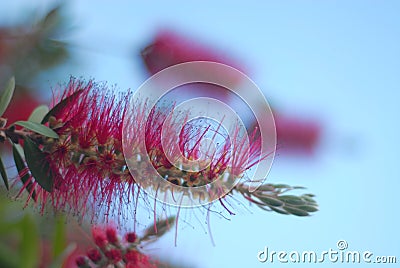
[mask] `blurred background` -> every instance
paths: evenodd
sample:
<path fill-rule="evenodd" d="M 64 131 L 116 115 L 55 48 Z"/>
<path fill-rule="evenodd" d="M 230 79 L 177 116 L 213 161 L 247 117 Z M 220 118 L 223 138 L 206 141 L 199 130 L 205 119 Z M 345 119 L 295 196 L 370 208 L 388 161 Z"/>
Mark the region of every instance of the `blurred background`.
<path fill-rule="evenodd" d="M 186 267 L 262 267 L 272 264 L 257 261 L 257 253 L 266 246 L 272 251 L 313 250 L 320 252 L 336 247 L 337 241 L 343 239 L 348 242 L 349 250 L 370 251 L 377 255 L 396 255 L 400 262 L 398 202 L 399 174 L 397 154 L 400 150 L 398 117 L 400 113 L 399 105 L 400 65 L 400 3 L 396 1 L 249 1 L 234 4 L 230 1 L 220 1 L 147 3 L 92 1 L 32 1 L 16 0 L 0 2 L 0 85 L 4 84 L 5 78 L 14 72 L 18 85 L 17 94 L 13 100 L 19 115 L 27 116 L 34 107 L 51 99 L 52 87 L 69 80 L 70 75 L 98 81 L 104 81 L 123 90 L 136 89 L 153 73 L 172 64 L 190 60 L 214 60 L 233 65 L 247 74 L 263 91 L 275 114 L 278 134 L 278 152 L 267 181 L 307 186 L 309 192 L 315 193 L 321 210 L 310 217 L 299 218 L 260 211 L 257 207 L 231 200 L 236 213 L 229 221 L 212 212 L 210 223 L 211 235 L 205 224 L 205 217 L 201 213 L 182 212 L 176 247 L 173 230 L 146 249 L 150 254 Z M 319 267 L 328 267 L 336 265 L 326 262 Z M 304 267 L 310 264 L 295 264 Z"/>

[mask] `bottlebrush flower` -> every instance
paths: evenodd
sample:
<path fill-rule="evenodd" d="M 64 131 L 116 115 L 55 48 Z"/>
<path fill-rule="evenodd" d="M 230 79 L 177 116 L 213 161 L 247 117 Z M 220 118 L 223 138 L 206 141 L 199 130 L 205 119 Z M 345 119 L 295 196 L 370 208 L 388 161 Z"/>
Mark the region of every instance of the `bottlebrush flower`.
<path fill-rule="evenodd" d="M 83 257 L 84 256 L 79 256 L 76 260 L 76 264 L 79 268 L 83 268 L 90 267 L 88 264 L 88 262 L 87 258 Z"/>
<path fill-rule="evenodd" d="M 118 237 L 116 228 L 109 226 L 103 227 L 95 226 L 92 229 L 93 239 L 96 245 L 99 246 L 99 237 L 105 238 L 107 234 L 111 234 L 116 240 L 112 243 L 106 240 L 102 240 L 101 246 L 97 248 L 88 249 L 86 256 L 78 256 L 76 259 L 76 264 L 80 267 L 109 267 L 106 265 L 116 265 L 116 267 L 126 267 L 149 268 L 157 268 L 156 262 L 146 255 L 141 252 L 138 247 L 141 240 L 146 240 L 146 237 L 139 238 L 138 242 L 123 241 Z M 129 233 L 130 237 L 133 233 Z"/>
<path fill-rule="evenodd" d="M 226 134 L 222 123 L 212 123 L 205 119 L 195 120 L 189 120 L 189 111 L 179 111 L 172 112 L 173 107 L 155 108 L 150 111 L 146 124 L 138 129 L 133 126 L 127 126 L 128 129 L 137 129 L 138 133 L 132 137 L 145 137 L 145 150 L 136 142 L 141 139 L 131 138 L 127 141 L 132 144 L 125 144 L 125 148 L 135 148 L 131 150 L 124 149 L 126 158 L 135 178 L 146 178 L 140 181 L 141 185 L 155 190 L 157 195 L 161 194 L 172 195 L 174 190 L 171 184 L 185 188 L 193 189 L 213 183 L 205 195 L 192 192 L 188 195 L 194 203 L 207 203 L 223 197 L 229 192 L 231 186 L 239 179 L 253 166 L 267 156 L 261 154 L 261 139 L 259 135 L 251 134 L 248 143 L 246 139 L 248 137 L 242 133 L 238 124 L 233 127 L 233 132 Z M 155 174 L 161 179 L 171 183 L 161 185 L 155 181 L 147 178 L 156 178 Z M 211 141 L 215 146 L 201 144 L 206 140 Z M 138 122 L 132 119 L 127 122 Z M 152 163 L 149 169 L 148 160 Z M 175 115 L 169 117 L 170 112 Z"/>
<path fill-rule="evenodd" d="M 43 120 L 59 135 L 58 139 L 41 137 L 33 134 L 29 139 L 29 144 L 38 144 L 37 153 L 43 157 L 34 157 L 35 165 L 44 168 L 41 175 L 51 175 L 45 178 L 35 176 L 31 166 L 20 172 L 20 177 L 31 176 L 25 181 L 24 188 L 28 189 L 31 195 L 42 202 L 42 210 L 46 203 L 49 199 L 54 207 L 83 215 L 89 211 L 94 215 L 98 206 L 104 206 L 106 218 L 109 213 L 118 213 L 123 210 L 122 205 L 128 201 L 135 207 L 133 195 L 135 191 L 135 176 L 147 176 L 145 171 L 133 175 L 129 172 L 122 150 L 122 129 L 127 106 L 129 102 L 129 95 L 118 97 L 112 95 L 100 85 L 92 82 L 85 83 L 72 78 L 61 98 L 55 102 L 55 106 Z M 130 118 L 131 142 L 130 147 L 134 153 L 141 130 L 145 132 L 147 150 L 145 154 L 149 156 L 153 166 L 167 181 L 187 187 L 193 187 L 207 184 L 226 174 L 238 178 L 258 160 L 259 140 L 252 140 L 252 145 L 248 148 L 243 147 L 240 136 L 222 138 L 222 143 L 214 154 L 213 160 L 205 170 L 188 172 L 172 165 L 164 152 L 161 130 L 172 108 L 158 107 L 153 108 L 148 119 L 144 123 L 143 114 L 147 104 L 138 104 Z M 169 132 L 167 132 L 167 146 L 174 156 L 184 155 L 188 159 L 197 159 L 201 153 L 200 142 L 205 136 L 215 139 L 220 126 L 213 130 L 208 126 L 201 126 L 185 122 L 177 142 L 172 135 L 168 141 Z M 140 170 L 142 155 L 135 155 L 135 166 Z M 249 148 L 252 157 L 248 163 L 243 155 Z M 171 126 L 178 125 L 179 117 Z M 211 155 L 204 155 L 202 160 L 206 160 Z M 48 180 L 46 189 L 44 180 Z M 188 117 L 183 114 L 183 120 Z M 113 210 L 117 205 L 117 211 Z"/>
<path fill-rule="evenodd" d="M 108 243 L 107 236 L 103 229 L 99 227 L 96 226 L 92 228 L 92 236 L 95 243 L 99 248 L 105 248 L 105 247 Z"/>
<path fill-rule="evenodd" d="M 132 232 L 128 233 L 125 235 L 125 237 L 126 241 L 130 243 L 134 243 L 136 241 L 137 237 L 135 233 L 130 233 Z"/>
<path fill-rule="evenodd" d="M 35 193 L 37 199 L 41 200 L 43 209 L 49 198 L 55 208 L 78 213 L 83 216 L 89 209 L 93 215 L 97 206 L 105 206 L 107 215 L 119 203 L 116 213 L 121 212 L 122 200 L 129 200 L 129 193 L 135 183 L 134 179 L 127 169 L 122 150 L 122 127 L 123 115 L 129 96 L 118 97 L 113 95 L 100 85 L 92 82 L 85 83 L 72 78 L 62 96 L 56 101 L 54 107 L 45 118 L 43 122 L 48 122 L 49 127 L 59 135 L 58 139 L 31 136 L 32 143 L 40 149 L 35 153 L 42 155 L 36 161 L 37 166 L 43 166 L 44 177 L 31 177 L 23 187 L 31 186 L 30 193 Z M 28 162 L 29 170 L 20 171 L 20 177 L 35 174 Z M 47 179 L 48 189 L 44 189 L 42 181 Z"/>
<path fill-rule="evenodd" d="M 187 195 L 194 200 L 204 200 L 210 202 L 216 199 L 231 213 L 222 202 L 226 195 L 231 193 L 224 183 L 228 181 L 232 185 L 244 176 L 247 171 L 267 156 L 261 154 L 261 140 L 256 128 L 249 136 L 249 141 L 241 134 L 239 126 L 233 125 L 233 131 L 230 136 L 224 133 L 221 123 L 213 124 L 205 120 L 195 121 L 189 120 L 190 111 L 180 113 L 176 116 L 168 117 L 174 107 L 163 105 L 152 107 L 146 119 L 144 115 L 149 108 L 146 103 L 136 103 L 131 107 L 130 93 L 116 96 L 110 93 L 105 86 L 89 81 L 88 83 L 72 78 L 61 97 L 56 99 L 53 107 L 45 117 L 42 122 L 55 132 L 58 138 L 50 138 L 26 129 L 17 132 L 11 127 L 6 130 L 7 135 L 15 142 L 22 139 L 27 166 L 21 160 L 17 160 L 18 152 L 14 149 L 14 155 L 24 189 L 29 190 L 29 197 L 40 201 L 42 212 L 49 201 L 55 209 L 77 214 L 82 217 L 88 213 L 93 218 L 107 219 L 111 215 L 117 215 L 118 221 L 122 218 L 120 214 L 134 210 L 136 215 L 137 202 L 144 196 L 139 194 L 142 187 L 153 187 L 154 190 L 170 195 L 169 188 L 159 188 L 152 180 L 155 174 L 148 171 L 144 160 L 149 159 L 152 167 L 168 185 L 178 185 L 188 189 L 194 189 L 222 179 L 222 184 L 213 184 L 213 188 L 206 194 Z M 129 138 L 123 149 L 122 136 L 124 126 L 129 130 L 126 134 Z M 108 233 L 105 239 L 109 242 L 116 240 L 115 234 Z M 205 138 L 217 145 L 212 147 L 202 143 Z M 140 140 L 145 137 L 145 149 L 141 151 Z M 140 178 L 141 185 L 136 184 Z"/>
<path fill-rule="evenodd" d="M 106 230 L 106 234 L 107 238 L 108 241 L 113 244 L 117 244 L 117 243 L 119 239 L 118 240 L 116 229 L 112 227 L 108 227 Z"/>
<path fill-rule="evenodd" d="M 101 253 L 97 249 L 94 248 L 90 249 L 87 253 L 88 258 L 92 261 L 92 262 L 97 263 L 101 261 L 102 257 Z"/>

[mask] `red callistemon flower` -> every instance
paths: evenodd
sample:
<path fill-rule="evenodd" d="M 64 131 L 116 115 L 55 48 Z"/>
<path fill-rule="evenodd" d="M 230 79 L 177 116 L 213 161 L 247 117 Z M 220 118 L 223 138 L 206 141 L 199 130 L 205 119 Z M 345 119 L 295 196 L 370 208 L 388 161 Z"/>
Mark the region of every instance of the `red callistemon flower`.
<path fill-rule="evenodd" d="M 144 254 L 138 249 L 138 245 L 133 243 L 133 242 L 121 240 L 117 234 L 115 227 L 111 226 L 102 227 L 100 226 L 93 226 L 92 231 L 93 239 L 95 243 L 100 248 L 93 248 L 87 251 L 87 256 L 80 256 L 75 259 L 79 267 L 106 267 L 108 265 L 115 265 L 119 267 L 157 268 L 156 263 L 148 256 Z M 116 239 L 113 244 L 105 239 L 107 233 L 111 234 L 113 238 L 111 239 Z M 129 233 L 125 236 L 133 236 L 137 237 L 135 233 Z"/>
<path fill-rule="evenodd" d="M 58 134 L 59 139 L 47 138 L 36 138 L 41 154 L 37 161 L 41 161 L 36 165 L 43 169 L 45 173 L 51 175 L 52 188 L 45 190 L 36 178 L 25 179 L 24 186 L 36 200 L 42 201 L 42 211 L 49 200 L 56 210 L 62 210 L 83 216 L 87 213 L 93 217 L 107 217 L 113 213 L 118 214 L 129 211 L 125 204 L 135 209 L 138 198 L 132 198 L 137 186 L 136 182 L 138 178 L 147 178 L 155 175 L 141 169 L 147 156 L 157 173 L 169 182 L 186 187 L 203 186 L 225 176 L 232 177 L 233 180 L 241 178 L 245 172 L 265 156 L 260 155 L 261 140 L 251 133 L 248 145 L 244 142 L 246 138 L 239 135 L 239 127 L 234 132 L 233 136 L 222 134 L 222 124 L 201 123 L 189 121 L 189 110 L 175 117 L 168 117 L 174 107 L 154 106 L 147 119 L 143 118 L 147 107 L 146 103 L 135 103 L 131 114 L 126 111 L 130 104 L 130 95 L 114 96 L 104 86 L 91 82 L 86 83 L 72 78 L 61 98 L 57 98 L 54 106 L 43 121 Z M 188 172 L 186 162 L 182 162 L 183 170 L 172 163 L 182 155 L 189 160 L 194 160 L 201 164 L 208 163 L 205 168 Z M 214 151 L 201 147 L 204 138 L 219 144 Z M 129 129 L 128 140 L 123 153 L 122 140 L 123 125 Z M 145 136 L 146 150 L 134 155 L 138 146 L 137 142 Z M 19 174 L 21 178 L 31 174 L 27 169 Z M 131 159 L 134 168 L 128 169 L 126 159 Z M 116 239 L 106 236 L 110 242 Z M 168 128 L 164 126 L 165 122 L 169 123 Z M 177 134 L 180 125 L 184 125 Z M 166 129 L 165 134 L 161 129 Z"/>
<path fill-rule="evenodd" d="M 137 237 L 138 236 L 134 233 L 131 232 L 127 233 L 125 237 L 126 241 L 130 243 L 134 243 L 136 241 Z"/>
<path fill-rule="evenodd" d="M 118 240 L 119 240 L 117 236 L 117 232 L 115 228 L 113 227 L 109 227 L 107 228 L 106 229 L 106 233 L 107 239 L 110 243 L 115 244 L 117 244 Z"/>
<path fill-rule="evenodd" d="M 242 178 L 249 169 L 267 156 L 261 154 L 261 135 L 255 135 L 257 129 L 250 133 L 248 143 L 247 138 L 239 124 L 233 124 L 234 132 L 228 133 L 223 126 L 223 122 L 219 123 L 205 118 L 193 120 L 189 119 L 190 111 L 174 110 L 174 107 L 164 107 L 154 107 L 150 112 L 146 124 L 137 129 L 144 133 L 132 137 L 145 137 L 146 151 L 124 150 L 131 170 L 135 173 L 134 177 L 138 179 L 145 178 L 140 182 L 142 186 L 151 188 L 161 195 L 167 194 L 172 185 L 167 183 L 162 187 L 157 183 L 147 185 L 148 178 L 154 177 L 156 173 L 162 179 L 176 185 L 189 188 L 188 190 L 213 183 L 213 188 L 207 193 L 191 193 L 189 198 L 197 202 L 210 202 L 219 197 L 221 204 L 228 188 L 234 185 L 236 181 Z M 136 148 L 141 146 L 134 145 L 137 139 L 133 138 L 129 140 L 132 144 L 125 146 L 129 148 Z M 156 172 L 155 174 L 147 165 L 148 158 Z M 133 125 L 127 129 L 135 129 Z M 206 145 L 202 141 L 210 141 Z M 136 120 L 127 120 L 132 123 Z"/>
<path fill-rule="evenodd" d="M 213 123 L 206 120 L 199 120 L 195 122 L 189 121 L 188 116 L 189 112 L 175 113 L 176 117 L 172 116 L 168 116 L 172 111 L 174 107 L 154 107 L 150 113 L 146 125 L 141 128 L 144 129 L 145 142 L 147 150 L 147 154 L 153 166 L 162 177 L 174 184 L 186 187 L 193 187 L 202 186 L 214 181 L 227 173 L 239 179 L 243 174 L 246 171 L 265 157 L 261 155 L 261 139 L 259 135 L 255 135 L 256 129 L 249 137 L 249 143 L 245 143 L 246 137 L 239 135 L 239 129 L 236 129 L 230 137 L 228 133 L 224 133 L 222 123 Z M 180 162 L 182 168 L 177 167 L 177 162 L 182 161 L 182 156 L 187 160 L 197 161 L 199 165 L 207 163 L 203 169 L 200 165 L 195 171 L 188 171 L 185 165 L 188 163 Z M 215 149 L 201 147 L 201 142 L 206 139 L 219 144 Z M 128 158 L 135 158 L 135 169 L 140 170 L 142 160 L 136 161 L 136 159 L 145 159 L 139 152 L 138 155 L 128 155 Z M 148 176 L 143 170 L 141 176 Z M 136 147 L 133 143 L 130 147 Z M 178 128 L 181 124 L 182 128 Z"/>
<path fill-rule="evenodd" d="M 76 264 L 79 268 L 83 268 L 90 267 L 88 264 L 88 262 L 87 258 L 83 257 L 84 256 L 80 256 L 76 258 Z"/>
<path fill-rule="evenodd" d="M 87 255 L 90 260 L 95 263 L 97 263 L 101 261 L 102 257 L 100 252 L 96 249 L 92 248 L 93 249 L 88 250 Z"/>
<path fill-rule="evenodd" d="M 128 249 L 124 255 L 124 259 L 126 263 L 126 267 L 129 268 L 129 267 L 134 268 L 132 267 L 139 268 L 156 268 L 157 266 L 148 256 L 134 249 Z"/>
<path fill-rule="evenodd" d="M 104 253 L 105 255 L 111 263 L 117 263 L 122 260 L 122 254 L 120 250 L 118 249 L 110 249 Z"/>
<path fill-rule="evenodd" d="M 105 248 L 105 247 L 108 243 L 106 234 L 102 228 L 95 226 L 92 229 L 92 233 L 93 239 L 96 245 L 100 248 Z"/>
<path fill-rule="evenodd" d="M 54 107 L 43 121 L 59 135 L 58 139 L 46 138 L 37 141 L 43 157 L 37 165 L 43 167 L 45 173 L 50 174 L 53 187 L 45 190 L 32 178 L 26 181 L 25 186 L 35 198 L 42 201 L 44 210 L 45 204 L 49 199 L 57 210 L 61 209 L 84 216 L 89 210 L 93 216 L 101 206 L 105 208 L 104 215 L 108 215 L 110 211 L 118 214 L 122 209 L 122 200 L 129 200 L 128 196 L 135 183 L 134 179 L 127 169 L 122 150 L 122 126 L 124 110 L 130 94 L 123 96 L 116 96 L 107 90 L 104 86 L 90 82 L 86 83 L 72 78 L 61 97 L 54 101 Z M 19 173 L 20 177 L 30 175 L 27 170 Z M 119 208 L 114 211 L 112 206 L 119 202 Z"/>

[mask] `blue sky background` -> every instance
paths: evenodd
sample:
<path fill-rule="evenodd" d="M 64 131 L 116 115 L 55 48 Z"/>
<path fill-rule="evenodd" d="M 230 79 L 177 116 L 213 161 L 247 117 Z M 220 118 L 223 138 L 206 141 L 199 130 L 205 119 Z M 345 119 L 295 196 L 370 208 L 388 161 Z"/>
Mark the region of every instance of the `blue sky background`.
<path fill-rule="evenodd" d="M 199 2 L 169 1 L 140 4 L 133 1 L 83 1 L 73 0 L 66 5 L 72 27 L 65 39 L 72 43 L 74 58 L 64 72 L 41 78 L 41 82 L 50 86 L 68 80 L 70 74 L 117 84 L 121 89 L 136 88 L 147 78 L 138 52 L 160 28 L 174 29 L 205 44 L 226 52 L 245 66 L 249 76 L 255 81 L 274 105 L 283 111 L 321 120 L 324 127 L 323 140 L 314 156 L 276 156 L 268 181 L 303 185 L 316 194 L 321 210 L 311 217 L 299 218 L 263 212 L 252 206 L 250 212 L 237 204 L 238 214 L 229 221 L 213 216 L 211 226 L 216 246 L 212 246 L 210 239 L 199 223 L 193 228 L 183 222 L 178 229 L 178 246 L 174 247 L 174 231 L 157 243 L 148 247 L 149 252 L 197 267 L 266 267 L 271 264 L 257 262 L 256 254 L 266 246 L 273 250 L 315 250 L 320 252 L 331 248 L 336 249 L 336 241 L 346 239 L 350 250 L 371 251 L 376 255 L 396 255 L 400 262 L 399 199 L 399 157 L 400 43 L 400 1 L 244 1 L 238 4 L 231 1 L 203 1 Z M 45 11 L 51 1 L 32 2 L 19 0 L 0 3 L 0 21 L 15 21 L 35 7 L 39 13 Z M 342 266 L 326 262 L 318 267 Z M 292 264 L 301 267 L 310 267 L 310 264 Z"/>

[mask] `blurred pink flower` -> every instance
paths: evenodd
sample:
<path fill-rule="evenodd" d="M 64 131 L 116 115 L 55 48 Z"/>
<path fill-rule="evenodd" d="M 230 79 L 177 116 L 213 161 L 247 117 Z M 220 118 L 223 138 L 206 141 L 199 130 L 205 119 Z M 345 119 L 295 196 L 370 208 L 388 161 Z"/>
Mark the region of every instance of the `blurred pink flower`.
<path fill-rule="evenodd" d="M 164 30 L 159 32 L 154 38 L 153 41 L 142 50 L 141 54 L 145 65 L 150 74 L 152 75 L 168 67 L 181 63 L 195 61 L 208 61 L 222 63 L 236 68 L 242 71 L 242 67 L 237 64 L 231 58 L 223 56 L 223 53 L 209 47 L 200 44 L 196 40 L 192 40 L 176 33 L 176 32 Z M 184 90 L 182 92 L 189 97 L 212 97 L 227 102 L 232 94 L 229 90 L 214 84 L 196 83 L 183 86 Z M 241 77 L 228 77 L 229 81 L 240 82 Z M 206 75 L 209 70 L 205 69 L 200 71 Z M 173 97 L 179 98 L 181 94 L 180 93 Z M 226 76 L 226 73 L 221 73 L 220 76 Z"/>
<path fill-rule="evenodd" d="M 302 119 L 298 117 L 290 117 L 285 115 L 275 114 L 275 121 L 276 125 L 278 142 L 278 146 L 285 151 L 289 150 L 292 151 L 297 151 L 307 153 L 312 153 L 315 149 L 320 139 L 322 129 L 320 124 L 318 121 L 309 119 Z"/>
<path fill-rule="evenodd" d="M 156 73 L 168 67 L 181 63 L 193 61 L 211 61 L 226 64 L 234 67 L 240 70 L 241 68 L 230 58 L 222 56 L 222 53 L 211 48 L 200 44 L 198 41 L 187 38 L 175 32 L 165 30 L 157 33 L 152 42 L 143 49 L 141 54 L 144 61 L 145 65 L 151 74 Z"/>

